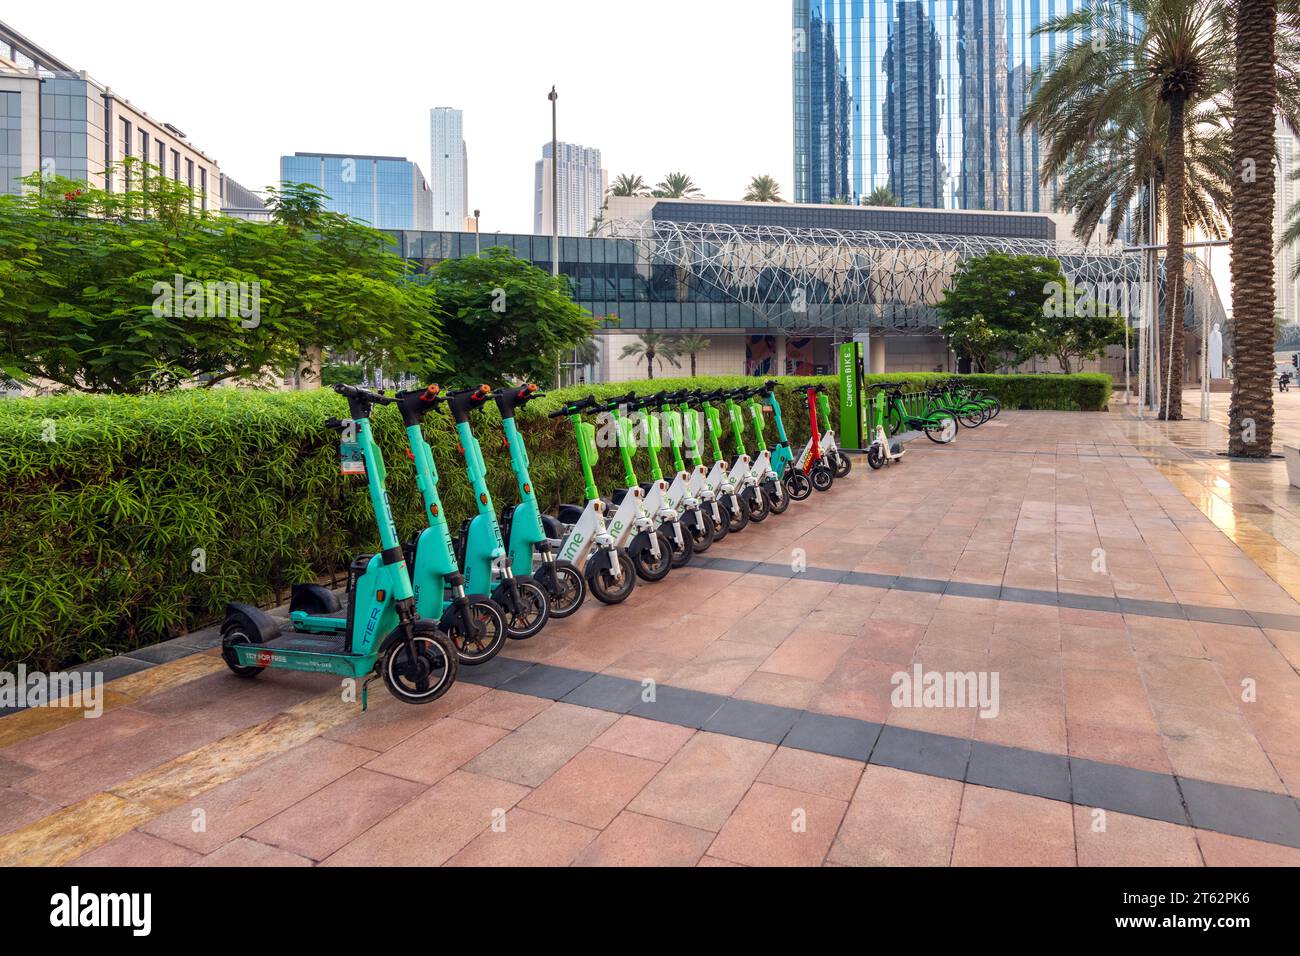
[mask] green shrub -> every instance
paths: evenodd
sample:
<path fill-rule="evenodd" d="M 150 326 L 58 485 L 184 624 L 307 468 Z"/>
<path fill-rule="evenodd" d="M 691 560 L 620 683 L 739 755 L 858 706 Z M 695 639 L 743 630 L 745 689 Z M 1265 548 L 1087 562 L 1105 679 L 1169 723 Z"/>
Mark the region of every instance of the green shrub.
<path fill-rule="evenodd" d="M 328 416 L 346 417 L 346 402 L 331 391 L 281 393 L 214 388 L 143 397 L 73 395 L 0 401 L 0 669 L 22 662 L 48 668 L 145 645 L 214 621 L 230 599 L 265 604 L 292 583 L 343 568 L 355 553 L 378 547 L 364 482 L 338 475 L 337 434 L 321 426 Z M 544 507 L 581 499 L 583 487 L 568 421 L 546 417 L 567 396 L 594 394 L 600 397 L 681 387 L 682 379 L 582 386 L 542 397 L 524 408 L 519 423 L 529 445 L 533 477 Z M 973 376 L 1011 408 L 1101 408 L 1110 392 L 1104 376 Z M 373 422 L 390 471 L 388 484 L 400 532 L 406 537 L 421 528 L 422 509 L 399 418 L 392 408 L 378 408 Z M 450 420 L 440 413 L 430 416 L 426 430 L 441 472 L 440 492 L 454 524 L 475 514 Z M 475 423 L 488 463 L 490 488 L 499 507 L 517 500 L 508 457 L 499 451 L 501 423 L 491 402 Z M 810 430 L 802 388 L 819 381 L 831 386 L 832 409 L 838 410 L 837 379 L 829 377 L 779 379 L 778 398 L 796 452 Z M 607 489 L 622 483 L 622 464 L 616 449 L 601 449 L 598 480 Z M 698 377 L 693 384 L 707 389 L 754 384 L 752 377 Z M 940 376 L 888 375 L 917 382 Z M 645 451 L 639 452 L 638 469 L 645 469 Z"/>

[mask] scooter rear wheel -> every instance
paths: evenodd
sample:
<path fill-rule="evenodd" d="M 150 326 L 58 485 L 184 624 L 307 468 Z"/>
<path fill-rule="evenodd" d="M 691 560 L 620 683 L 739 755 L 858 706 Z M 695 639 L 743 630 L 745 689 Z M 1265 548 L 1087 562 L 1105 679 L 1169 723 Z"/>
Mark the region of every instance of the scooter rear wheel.
<path fill-rule="evenodd" d="M 587 583 L 593 595 L 604 604 L 612 605 L 621 603 L 632 593 L 636 584 L 636 574 L 634 563 L 624 548 L 619 548 L 615 554 L 621 573 L 621 579 L 617 580 L 608 568 L 596 569 L 594 563 L 589 563 L 586 575 Z"/>
<path fill-rule="evenodd" d="M 558 560 L 553 563 L 554 585 L 549 591 L 550 607 L 550 617 L 554 619 L 566 618 L 578 610 L 584 602 L 588 590 L 584 577 L 577 567 L 567 560 Z"/>
<path fill-rule="evenodd" d="M 792 500 L 799 501 L 807 499 L 812 494 L 812 486 L 808 476 L 798 469 L 792 469 L 782 478 L 787 496 Z"/>
<path fill-rule="evenodd" d="M 232 673 L 243 678 L 252 678 L 258 676 L 264 668 L 253 666 L 244 666 L 238 663 L 238 659 L 233 649 L 233 645 L 251 644 L 253 642 L 245 631 L 237 624 L 233 624 L 224 629 L 222 635 L 222 658 Z"/>
<path fill-rule="evenodd" d="M 399 636 L 394 639 L 380 662 L 380 668 L 383 679 L 390 692 L 400 701 L 411 704 L 429 703 L 443 696 L 455 681 L 458 668 L 457 654 L 451 640 L 430 621 L 417 621 L 413 626 L 415 632 L 413 642 L 415 653 L 414 657 L 408 654 L 406 642 Z"/>
<path fill-rule="evenodd" d="M 499 605 L 490 598 L 476 598 L 469 603 L 467 611 L 479 628 L 478 637 L 470 637 L 467 628 L 462 625 L 453 609 L 444 614 L 441 624 L 456 650 L 456 655 L 460 663 L 473 666 L 485 663 L 493 658 L 505 644 L 507 632 L 505 616 Z"/>

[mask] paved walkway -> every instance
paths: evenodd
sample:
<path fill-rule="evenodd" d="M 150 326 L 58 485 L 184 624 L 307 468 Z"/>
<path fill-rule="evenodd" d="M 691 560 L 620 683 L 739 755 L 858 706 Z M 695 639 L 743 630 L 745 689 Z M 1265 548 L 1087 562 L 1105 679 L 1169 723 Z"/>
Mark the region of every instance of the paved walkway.
<path fill-rule="evenodd" d="M 90 721 L 67 709 L 35 709 L 0 720 L 0 864 L 842 864 L 1300 864 L 1300 576 L 1290 544 L 1300 497 L 1276 479 L 1282 463 L 1241 466 L 1206 457 L 1221 441 L 1200 425 L 1136 423 L 1117 405 L 1110 414 L 1008 413 L 948 447 L 913 442 L 905 462 L 876 474 L 859 465 L 831 491 L 729 539 L 620 607 L 591 606 L 475 670 L 434 706 L 405 707 L 376 686 L 368 714 L 341 700 L 331 678 L 277 672 L 247 683 L 232 677 L 200 637 L 115 662 L 105 715 Z M 895 706 L 896 674 L 985 677 L 986 707 L 939 696 L 936 706 Z"/>

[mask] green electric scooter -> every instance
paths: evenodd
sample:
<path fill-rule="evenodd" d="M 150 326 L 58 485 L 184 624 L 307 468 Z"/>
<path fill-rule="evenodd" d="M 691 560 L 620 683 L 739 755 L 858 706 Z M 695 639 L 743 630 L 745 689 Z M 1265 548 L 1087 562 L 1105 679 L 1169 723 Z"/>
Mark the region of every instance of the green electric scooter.
<path fill-rule="evenodd" d="M 500 516 L 501 534 L 507 544 L 516 579 L 530 574 L 548 594 L 550 618 L 561 619 L 572 615 L 584 602 L 587 589 L 583 573 L 572 561 L 556 558 L 536 497 L 529 471 L 529 460 L 525 443 L 516 423 L 516 411 L 542 394 L 535 384 L 496 390 L 494 395 L 502 420 L 505 444 L 509 452 L 521 500 L 519 504 L 505 507 Z M 563 536 L 557 519 L 551 519 L 555 539 Z"/>
<path fill-rule="evenodd" d="M 445 393 L 445 405 L 450 410 L 465 461 L 466 473 L 474 492 L 478 515 L 462 524 L 454 545 L 465 573 L 467 589 L 472 593 L 488 593 L 495 581 L 499 581 L 490 596 L 506 613 L 508 635 L 514 639 L 525 639 L 533 636 L 544 627 L 549 617 L 549 600 L 546 591 L 529 575 L 516 575 L 504 544 L 487 482 L 486 466 L 481 449 L 470 424 L 470 415 L 483 407 L 492 394 L 490 386 L 482 385 L 475 389 L 464 389 Z"/>
<path fill-rule="evenodd" d="M 396 404 L 396 399 L 350 385 L 336 385 L 334 390 L 348 399 L 350 421 L 329 420 L 325 425 L 342 433 L 342 453 L 355 469 L 363 466 L 382 549 L 380 554 L 358 556 L 350 566 L 347 589 L 350 600 L 342 629 L 332 620 L 315 633 L 282 632 L 276 620 L 256 606 L 230 602 L 222 628 L 222 658 L 233 673 L 244 678 L 255 677 L 267 668 L 334 674 L 349 678 L 367 678 L 362 686 L 362 706 L 366 706 L 369 678 L 378 673 L 394 696 L 407 703 L 428 703 L 441 697 L 455 683 L 458 656 L 450 638 L 431 620 L 420 617 L 388 498 L 383 457 L 371 431 L 370 416 L 375 404 Z"/>

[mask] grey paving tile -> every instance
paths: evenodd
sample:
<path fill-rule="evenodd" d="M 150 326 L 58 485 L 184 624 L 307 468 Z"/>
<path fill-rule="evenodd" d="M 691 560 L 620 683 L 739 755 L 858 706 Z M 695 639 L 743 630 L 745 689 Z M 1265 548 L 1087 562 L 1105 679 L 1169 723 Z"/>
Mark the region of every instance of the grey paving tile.
<path fill-rule="evenodd" d="M 1253 618 L 1246 612 L 1238 609 L 1209 607 L 1197 605 L 1182 605 L 1189 620 L 1202 622 L 1244 626 L 1256 626 Z"/>
<path fill-rule="evenodd" d="M 74 666 L 67 670 L 79 672 L 99 673 L 103 675 L 103 681 L 108 682 L 120 677 L 156 666 L 154 663 L 134 658 L 120 655 Z"/>
<path fill-rule="evenodd" d="M 1181 605 L 1167 602 L 1119 597 L 1117 599 L 1121 613 L 1152 617 L 1185 620 L 1186 615 Z"/>
<path fill-rule="evenodd" d="M 1089 595 L 1070 593 L 1059 593 L 1058 598 L 1058 606 L 1075 609 L 1114 612 L 1121 610 L 1117 598 L 1098 595 Z"/>
<path fill-rule="evenodd" d="M 155 664 L 165 663 L 193 655 L 200 652 L 198 648 L 172 640 L 127 652 L 123 656 L 133 659 Z"/>
<path fill-rule="evenodd" d="M 660 685 L 655 688 L 655 699 L 651 701 L 638 700 L 628 713 L 648 719 L 699 729 L 711 718 L 728 698 L 722 696 Z"/>
<path fill-rule="evenodd" d="M 1257 625 L 1262 628 L 1295 632 L 1300 632 L 1300 616 L 1277 613 L 1256 611 L 1248 612 Z"/>
<path fill-rule="evenodd" d="M 1300 848 L 1300 808 L 1293 797 L 1179 777 L 1179 783 L 1193 826 L 1252 839 Z"/>
<path fill-rule="evenodd" d="M 1000 591 L 999 600 L 1020 603 L 1044 605 L 1058 605 L 1058 598 L 1056 592 L 1043 590 L 1003 586 Z"/>
<path fill-rule="evenodd" d="M 458 680 L 487 687 L 496 688 L 536 665 L 532 662 L 518 660 L 498 655 L 498 656 L 483 664 L 475 666 L 461 666 L 458 671 Z"/>
<path fill-rule="evenodd" d="M 1087 807 L 1096 807 L 1184 825 L 1188 822 L 1187 816 L 1177 784 L 1172 776 L 1071 757 L 1070 762 L 1073 803 Z"/>
<path fill-rule="evenodd" d="M 870 757 L 882 729 L 880 724 L 838 716 L 805 712 L 796 721 L 783 741 L 784 746 L 867 762 Z"/>
<path fill-rule="evenodd" d="M 595 674 L 588 680 L 580 684 L 562 698 L 564 702 L 620 714 L 626 713 L 641 700 L 642 686 L 640 682 L 624 678 L 601 674 Z"/>
<path fill-rule="evenodd" d="M 997 600 L 1000 596 L 1001 586 L 967 582 L 949 581 L 944 593 L 946 595 Z"/>
<path fill-rule="evenodd" d="M 1008 790 L 1068 802 L 1071 798 L 1071 786 L 1069 760 L 1065 756 L 1038 752 L 975 741 L 972 745 L 966 780 L 970 783 L 997 789 Z"/>
<path fill-rule="evenodd" d="M 498 686 L 513 693 L 519 693 L 554 700 L 560 700 L 592 677 L 590 672 L 542 664 L 536 664 Z"/>
<path fill-rule="evenodd" d="M 870 572 L 858 572 L 854 571 L 846 575 L 843 583 L 866 587 L 888 589 L 894 586 L 897 576 Z"/>
<path fill-rule="evenodd" d="M 898 577 L 893 585 L 893 589 L 914 592 L 942 594 L 946 589 L 949 582 L 941 580 L 906 577 Z"/>
<path fill-rule="evenodd" d="M 870 762 L 879 765 L 956 780 L 965 780 L 972 744 L 969 740 L 887 725 L 881 732 Z"/>
<path fill-rule="evenodd" d="M 730 698 L 701 728 L 706 731 L 753 740 L 777 744 L 781 743 L 803 711 L 756 702 Z"/>

